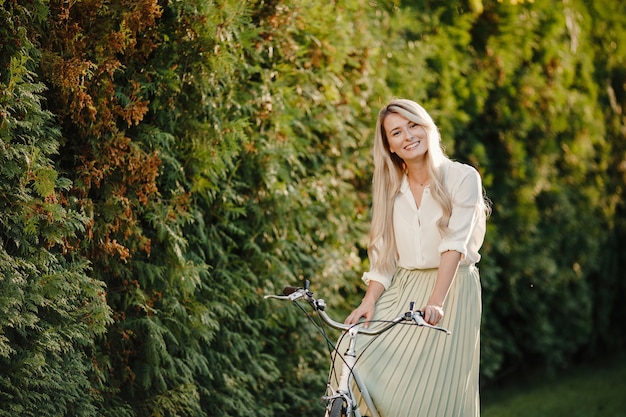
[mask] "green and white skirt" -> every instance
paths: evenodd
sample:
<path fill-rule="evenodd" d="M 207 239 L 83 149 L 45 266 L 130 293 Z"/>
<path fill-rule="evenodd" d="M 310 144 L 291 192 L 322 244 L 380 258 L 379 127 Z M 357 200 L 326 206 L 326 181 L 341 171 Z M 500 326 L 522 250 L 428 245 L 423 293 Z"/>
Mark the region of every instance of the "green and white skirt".
<path fill-rule="evenodd" d="M 478 269 L 473 266 L 461 266 L 451 286 L 444 308 L 444 317 L 438 325 L 451 330 L 451 335 L 423 327 L 400 325 L 375 338 L 359 334 L 357 341 L 357 369 L 366 386 L 381 417 L 476 417 L 480 416 L 479 395 L 480 329 L 481 311 L 481 290 Z M 395 273 L 392 284 L 381 296 L 377 302 L 374 320 L 390 320 L 408 310 L 411 301 L 415 301 L 415 308 L 423 308 L 432 293 L 437 276 L 437 269 L 409 270 L 399 268 Z M 370 415 L 363 401 L 359 401 L 359 408 L 363 415 Z M 344 354 L 347 340 L 346 336 L 341 342 L 338 351 Z M 332 367 L 339 372 L 341 361 L 336 359 Z M 337 383 L 334 372 L 331 376 L 331 384 Z M 356 397 L 360 393 L 355 389 Z"/>

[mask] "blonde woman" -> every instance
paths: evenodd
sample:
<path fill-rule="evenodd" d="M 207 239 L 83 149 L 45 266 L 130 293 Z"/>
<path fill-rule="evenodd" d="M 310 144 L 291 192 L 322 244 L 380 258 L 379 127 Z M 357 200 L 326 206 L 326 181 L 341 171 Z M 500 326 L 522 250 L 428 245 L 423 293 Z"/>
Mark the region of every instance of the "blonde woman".
<path fill-rule="evenodd" d="M 478 384 L 481 310 L 481 291 L 478 270 L 475 265 L 480 259 L 479 250 L 483 242 L 489 208 L 485 201 L 480 175 L 471 166 L 452 161 L 443 152 L 438 128 L 424 108 L 410 100 L 394 99 L 380 111 L 376 127 L 374 149 L 373 210 L 369 248 L 370 270 L 363 275 L 367 290 L 361 303 L 344 321 L 349 324 L 390 319 L 405 311 L 412 300 L 423 309 L 427 323 L 440 325 L 453 331 L 451 336 L 412 327 L 398 326 L 374 341 L 364 352 L 357 365 L 381 417 L 473 417 L 479 415 L 479 388 Z"/>

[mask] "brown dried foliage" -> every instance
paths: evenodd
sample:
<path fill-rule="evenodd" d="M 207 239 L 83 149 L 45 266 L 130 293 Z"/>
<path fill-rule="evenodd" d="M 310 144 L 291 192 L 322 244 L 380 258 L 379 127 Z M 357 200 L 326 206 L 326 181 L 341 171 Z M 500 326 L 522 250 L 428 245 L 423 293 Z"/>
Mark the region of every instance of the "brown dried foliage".
<path fill-rule="evenodd" d="M 142 88 L 142 73 L 128 69 L 143 66 L 159 43 L 156 25 L 161 15 L 161 9 L 156 0 L 122 0 L 116 1 L 88 0 L 80 2 L 53 0 L 50 4 L 49 30 L 42 38 L 42 72 L 52 90 L 49 101 L 65 126 L 67 139 L 72 148 L 78 150 L 74 193 L 81 197 L 83 206 L 98 210 L 101 206 L 114 207 L 117 214 L 113 222 L 107 223 L 97 219 L 89 224 L 86 236 L 98 241 L 90 249 L 92 256 L 116 257 L 127 261 L 135 250 L 150 251 L 150 240 L 144 236 L 138 224 L 138 212 L 158 197 L 157 178 L 161 161 L 156 151 L 148 152 L 126 132 L 129 128 L 142 122 L 149 110 L 149 102 Z"/>

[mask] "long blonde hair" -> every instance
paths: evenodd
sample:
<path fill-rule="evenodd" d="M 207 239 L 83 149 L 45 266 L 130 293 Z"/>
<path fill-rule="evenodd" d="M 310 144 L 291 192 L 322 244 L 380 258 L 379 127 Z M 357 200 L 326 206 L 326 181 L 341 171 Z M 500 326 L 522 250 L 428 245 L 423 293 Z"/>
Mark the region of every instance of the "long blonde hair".
<path fill-rule="evenodd" d="M 443 213 L 437 224 L 443 234 L 446 231 L 452 210 L 452 198 L 443 183 L 443 165 L 450 160 L 445 154 L 441 144 L 441 139 L 439 131 L 433 120 L 424 108 L 413 101 L 405 99 L 395 99 L 380 110 L 377 121 L 373 151 L 374 164 L 372 221 L 369 238 L 368 252 L 373 268 L 383 272 L 390 272 L 394 270 L 397 262 L 397 251 L 393 227 L 393 206 L 395 197 L 399 191 L 406 168 L 404 161 L 394 153 L 390 151 L 389 142 L 383 124 L 387 115 L 394 113 L 418 124 L 424 128 L 428 137 L 427 167 L 430 179 L 430 186 L 431 194 L 436 202 L 441 206 Z"/>

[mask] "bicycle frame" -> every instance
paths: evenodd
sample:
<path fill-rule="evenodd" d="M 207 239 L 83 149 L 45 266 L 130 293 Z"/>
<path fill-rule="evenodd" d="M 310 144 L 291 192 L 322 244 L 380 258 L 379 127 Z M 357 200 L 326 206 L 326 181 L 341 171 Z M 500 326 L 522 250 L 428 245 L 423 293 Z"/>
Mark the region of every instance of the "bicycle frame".
<path fill-rule="evenodd" d="M 341 398 L 346 405 L 345 416 L 362 417 L 353 394 L 352 385 L 352 379 L 359 390 L 363 400 L 371 412 L 371 417 L 380 417 L 366 386 L 355 367 L 357 360 L 356 343 L 357 335 L 362 334 L 370 336 L 380 335 L 402 321 L 410 322 L 415 325 L 426 327 L 444 332 L 449 335 L 450 331 L 443 328 L 430 325 L 422 318 L 423 312 L 414 309 L 414 302 L 410 303 L 409 310 L 381 326 L 374 328 L 366 328 L 358 324 L 352 325 L 338 322 L 329 317 L 325 310 L 326 306 L 324 299 L 315 299 L 309 288 L 309 281 L 305 280 L 304 288 L 292 287 L 285 287 L 282 295 L 265 295 L 265 299 L 273 298 L 283 300 L 287 300 L 295 302 L 299 299 L 303 299 L 309 303 L 327 325 L 333 328 L 346 332 L 349 337 L 349 344 L 346 352 L 342 355 L 339 351 L 335 352 L 342 357 L 342 366 L 338 385 L 335 391 L 329 384 L 328 388 L 332 394 L 321 398 L 328 402 L 325 416 L 329 417 L 334 399 Z"/>
<path fill-rule="evenodd" d="M 359 327 L 355 326 L 348 329 L 349 341 L 349 345 L 347 350 L 343 357 L 343 362 L 337 390 L 333 392 L 333 395 L 322 398 L 330 402 L 334 398 L 342 397 L 347 406 L 346 415 L 349 416 L 362 417 L 354 398 L 353 391 L 351 385 L 351 379 L 354 379 L 355 383 L 358 388 L 365 403 L 371 411 L 371 417 L 379 417 L 370 394 L 366 386 L 355 368 L 357 356 L 356 353 L 356 337 L 359 331 Z M 326 417 L 328 417 L 329 407 L 327 407 Z M 332 390 L 332 387 L 328 387 Z"/>

